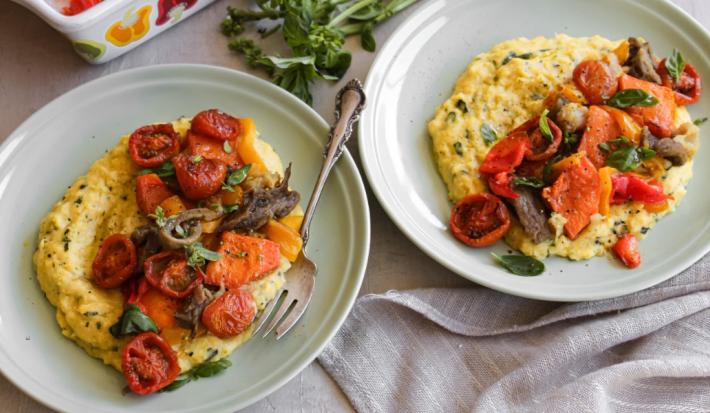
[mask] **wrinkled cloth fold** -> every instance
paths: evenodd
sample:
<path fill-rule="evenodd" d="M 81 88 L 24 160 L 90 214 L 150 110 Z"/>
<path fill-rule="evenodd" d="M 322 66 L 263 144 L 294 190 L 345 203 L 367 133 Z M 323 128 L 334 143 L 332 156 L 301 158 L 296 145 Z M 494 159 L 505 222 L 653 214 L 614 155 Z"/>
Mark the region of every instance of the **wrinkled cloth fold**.
<path fill-rule="evenodd" d="M 408 290 L 360 297 L 341 329 L 319 357 L 319 361 L 344 391 L 355 409 L 361 412 L 447 412 L 470 411 L 491 412 L 512 411 L 555 412 L 578 411 L 611 412 L 710 412 L 710 255 L 670 280 L 649 289 L 618 298 L 580 303 L 555 303 L 525 299 L 483 288 Z"/>

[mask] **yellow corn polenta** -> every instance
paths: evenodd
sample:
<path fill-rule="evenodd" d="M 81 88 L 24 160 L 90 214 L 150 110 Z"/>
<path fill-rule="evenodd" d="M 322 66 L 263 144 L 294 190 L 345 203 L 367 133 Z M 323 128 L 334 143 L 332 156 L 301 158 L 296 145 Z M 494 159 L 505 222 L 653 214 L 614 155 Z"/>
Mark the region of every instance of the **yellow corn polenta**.
<path fill-rule="evenodd" d="M 117 369 L 121 370 L 121 350 L 127 339 L 115 339 L 108 330 L 121 316 L 123 309 L 123 298 L 120 289 L 98 289 L 92 282 L 92 263 L 102 240 L 113 233 L 130 234 L 134 229 L 148 221 L 138 210 L 135 198 L 135 178 L 138 172 L 128 153 L 128 136 L 123 136 L 118 144 L 90 167 L 86 175 L 80 177 L 69 187 L 60 201 L 56 203 L 40 224 L 38 247 L 33 258 L 40 286 L 52 305 L 56 307 L 56 318 L 63 335 L 74 341 L 90 355 Z M 234 338 L 222 339 L 208 333 L 192 338 L 185 337 L 174 346 L 183 372 L 211 357 L 214 361 L 225 357 L 251 336 L 251 327 Z M 273 298 L 284 282 L 284 273 L 291 265 L 283 256 L 280 267 L 269 275 L 248 285 L 259 311 Z M 272 172 L 283 173 L 282 164 L 278 156 L 267 143 L 258 140 L 258 149 L 265 163 Z M 181 118 L 172 124 L 183 139 L 190 126 L 190 119 Z M 298 206 L 292 213 L 303 213 Z"/>

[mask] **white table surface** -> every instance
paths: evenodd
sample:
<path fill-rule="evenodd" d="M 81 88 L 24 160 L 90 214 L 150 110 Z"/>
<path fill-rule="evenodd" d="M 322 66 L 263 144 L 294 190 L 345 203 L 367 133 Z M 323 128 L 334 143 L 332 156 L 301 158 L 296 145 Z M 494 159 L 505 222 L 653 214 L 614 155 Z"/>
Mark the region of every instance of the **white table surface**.
<path fill-rule="evenodd" d="M 230 53 L 226 48 L 227 39 L 218 32 L 218 25 L 224 17 L 227 5 L 245 6 L 250 2 L 242 0 L 219 1 L 174 28 L 121 57 L 101 66 L 89 66 L 74 53 L 69 43 L 33 14 L 8 0 L 0 0 L 0 142 L 36 110 L 63 93 L 87 81 L 128 68 L 164 63 L 197 63 L 217 65 L 247 71 L 263 77 L 263 73 L 246 68 L 241 58 Z M 465 286 L 471 283 L 445 269 L 421 252 L 399 232 L 367 188 L 372 218 L 372 244 L 367 272 L 360 294 L 379 293 L 392 289 Z M 345 396 L 320 366 L 314 362 L 283 387 L 264 399 L 243 410 L 247 412 L 349 412 L 353 410 Z M 0 375 L 0 412 L 51 412 L 47 408 L 27 396 Z M 328 122 L 332 121 L 332 105 L 335 94 L 346 80 L 337 83 L 319 82 L 313 89 L 314 107 Z M 353 63 L 345 78 L 357 77 L 364 80 L 375 55 L 360 49 L 358 39 L 350 39 L 346 45 L 353 53 Z M 710 0 L 673 0 L 706 27 L 710 27 Z M 380 25 L 375 32 L 377 43 L 381 44 L 414 7 Z M 355 141 L 351 140 L 348 146 L 359 164 Z"/>

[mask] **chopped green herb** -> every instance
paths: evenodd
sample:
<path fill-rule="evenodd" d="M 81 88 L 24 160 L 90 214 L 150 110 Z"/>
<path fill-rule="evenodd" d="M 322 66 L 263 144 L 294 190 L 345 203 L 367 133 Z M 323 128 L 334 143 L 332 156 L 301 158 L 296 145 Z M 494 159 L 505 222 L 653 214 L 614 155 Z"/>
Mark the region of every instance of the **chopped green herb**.
<path fill-rule="evenodd" d="M 169 385 L 160 390 L 162 392 L 166 392 L 173 391 L 183 386 L 189 382 L 197 380 L 200 378 L 210 377 L 220 373 L 232 365 L 228 359 L 222 359 L 217 361 L 208 361 L 201 364 L 186 372 L 181 374 Z"/>
<path fill-rule="evenodd" d="M 193 163 L 198 163 L 202 161 L 203 157 L 199 155 L 196 155 L 192 157 L 191 160 Z"/>
<path fill-rule="evenodd" d="M 682 54 L 678 50 L 674 48 L 672 52 L 670 57 L 666 59 L 665 63 L 665 67 L 670 75 L 676 83 L 679 80 L 685 68 L 685 62 Z"/>
<path fill-rule="evenodd" d="M 540 116 L 539 121 L 539 128 L 541 133 L 545 139 L 549 142 L 553 142 L 553 136 L 548 123 L 548 119 L 547 115 L 549 112 L 548 108 L 544 110 Z"/>
<path fill-rule="evenodd" d="M 604 142 L 597 145 L 600 150 L 607 153 L 611 152 L 611 149 L 608 143 Z"/>
<path fill-rule="evenodd" d="M 139 175 L 144 175 L 153 173 L 157 175 L 162 178 L 174 175 L 174 166 L 171 161 L 167 161 L 157 168 L 147 169 L 143 169 L 139 171 Z"/>
<path fill-rule="evenodd" d="M 463 154 L 463 151 L 462 144 L 459 142 L 455 142 L 453 145 L 455 152 L 460 156 L 464 155 Z"/>
<path fill-rule="evenodd" d="M 484 142 L 489 146 L 497 141 L 498 137 L 496 131 L 488 123 L 484 122 L 480 129 Z"/>
<path fill-rule="evenodd" d="M 223 145 L 223 149 L 225 153 L 230 154 L 232 151 L 231 145 L 230 145 L 229 141 L 225 140 Z"/>
<path fill-rule="evenodd" d="M 532 57 L 532 53 L 528 52 L 526 53 L 518 54 L 515 52 L 509 52 L 506 56 L 501 62 L 501 66 L 505 65 L 515 58 L 526 60 L 530 59 Z"/>
<path fill-rule="evenodd" d="M 534 258 L 523 255 L 505 255 L 499 256 L 492 252 L 492 256 L 511 273 L 522 276 L 534 276 L 542 274 L 545 268 L 542 262 Z"/>
<path fill-rule="evenodd" d="M 187 256 L 187 264 L 193 267 L 199 266 L 203 266 L 207 261 L 217 261 L 221 258 L 221 254 L 206 248 L 199 242 L 196 242 L 192 244 L 185 247 Z"/>
<path fill-rule="evenodd" d="M 187 233 L 183 227 L 179 224 L 178 223 L 175 227 L 175 231 L 180 237 L 185 238 L 187 235 Z"/>
<path fill-rule="evenodd" d="M 248 173 L 251 168 L 251 163 L 243 167 L 238 169 L 230 174 L 222 185 L 222 189 L 230 192 L 234 191 L 232 187 L 241 184 L 246 178 Z"/>
<path fill-rule="evenodd" d="M 454 112 L 449 112 L 447 115 L 446 120 L 449 122 L 453 123 L 456 119 L 456 113 Z"/>
<path fill-rule="evenodd" d="M 702 118 L 698 118 L 693 121 L 693 123 L 697 126 L 701 125 L 707 121 L 708 119 L 708 117 L 704 117 Z"/>
<path fill-rule="evenodd" d="M 513 184 L 516 186 L 526 186 L 534 188 L 541 188 L 544 186 L 544 182 L 540 179 L 535 177 L 515 177 L 513 180 Z"/>
<path fill-rule="evenodd" d="M 167 218 L 165 216 L 163 208 L 159 206 L 157 206 L 155 210 L 154 214 L 148 214 L 148 217 L 154 219 L 157 226 L 161 228 L 164 227 L 167 222 Z"/>
<path fill-rule="evenodd" d="M 652 106 L 658 104 L 658 99 L 654 96 L 643 90 L 639 89 L 625 89 L 614 94 L 607 102 L 608 105 L 619 108 L 624 108 L 632 106 Z"/>
<path fill-rule="evenodd" d="M 118 322 L 109 328 L 109 332 L 116 338 L 135 333 L 150 331 L 157 333 L 158 329 L 156 325 L 152 319 L 141 311 L 137 305 L 133 304 L 127 304 L 123 313 Z"/>

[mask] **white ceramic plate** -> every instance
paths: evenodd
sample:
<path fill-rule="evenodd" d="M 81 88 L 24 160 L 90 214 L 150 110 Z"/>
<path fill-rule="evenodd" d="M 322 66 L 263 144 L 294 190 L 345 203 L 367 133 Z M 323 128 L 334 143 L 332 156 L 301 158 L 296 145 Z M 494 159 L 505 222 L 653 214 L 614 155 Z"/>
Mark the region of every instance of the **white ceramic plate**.
<path fill-rule="evenodd" d="M 425 252 L 451 270 L 477 283 L 515 295 L 546 300 L 575 301 L 606 298 L 634 292 L 666 280 L 692 264 L 710 249 L 710 191 L 704 188 L 704 180 L 710 177 L 710 145 L 705 141 L 695 159 L 694 178 L 689 185 L 688 194 L 676 211 L 661 221 L 639 245 L 644 264 L 636 270 L 627 270 L 606 256 L 583 262 L 573 262 L 558 258 L 545 259 L 546 271 L 539 277 L 517 277 L 503 270 L 491 259 L 490 251 L 502 252 L 508 248 L 501 243 L 493 248 L 471 249 L 456 241 L 446 229 L 450 210 L 444 184 L 437 173 L 426 126 L 435 110 L 450 94 L 456 80 L 474 56 L 507 39 L 564 33 L 574 36 L 587 36 L 599 34 L 612 40 L 641 35 L 649 40 L 658 55 L 668 55 L 676 46 L 706 79 L 710 74 L 710 62 L 704 50 L 710 49 L 710 37 L 701 26 L 672 4 L 660 1 L 604 0 L 589 1 L 581 0 L 518 1 L 514 0 L 435 0 L 423 4 L 392 36 L 379 53 L 367 78 L 366 88 L 369 104 L 360 122 L 359 147 L 364 167 L 372 187 L 381 204 L 404 233 Z M 699 103 L 689 108 L 693 117 L 710 115 L 710 101 L 706 95 Z M 702 136 L 708 127 L 702 126 Z"/>
<path fill-rule="evenodd" d="M 36 113 L 17 129 L 0 148 L 0 226 L 3 230 L 0 252 L 0 274 L 3 284 L 0 294 L 0 369 L 16 385 L 40 401 L 59 410 L 77 412 L 232 412 L 258 400 L 282 385 L 313 360 L 341 325 L 355 299 L 363 278 L 369 247 L 369 213 L 363 185 L 350 155 L 345 152 L 327 183 L 313 223 L 308 251 L 319 267 L 315 294 L 302 320 L 282 340 L 254 338 L 230 356 L 233 366 L 220 375 L 192 383 L 174 392 L 141 397 L 120 394 L 125 382 L 120 373 L 85 354 L 79 347 L 62 336 L 54 320 L 54 311 L 39 289 L 31 263 L 40 219 L 62 195 L 65 189 L 124 134 L 146 123 L 171 120 L 183 115 L 192 115 L 203 109 L 216 107 L 240 116 L 253 117 L 264 138 L 273 145 L 285 162 L 293 161 L 292 185 L 305 199 L 309 197 L 322 161 L 322 148 L 327 137 L 328 126 L 314 111 L 283 90 L 267 82 L 233 70 L 197 65 L 165 65 L 130 70 L 96 80 L 65 94 Z"/>

